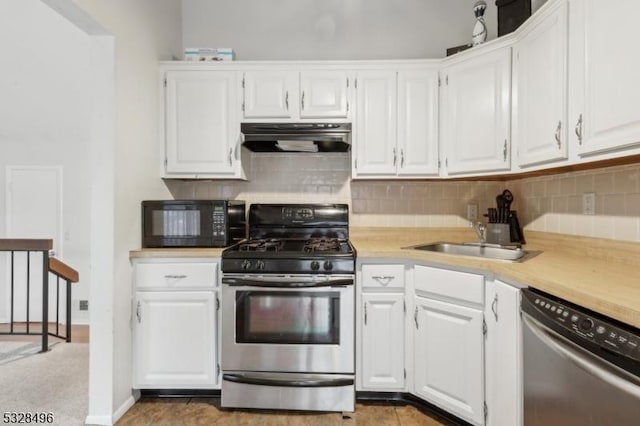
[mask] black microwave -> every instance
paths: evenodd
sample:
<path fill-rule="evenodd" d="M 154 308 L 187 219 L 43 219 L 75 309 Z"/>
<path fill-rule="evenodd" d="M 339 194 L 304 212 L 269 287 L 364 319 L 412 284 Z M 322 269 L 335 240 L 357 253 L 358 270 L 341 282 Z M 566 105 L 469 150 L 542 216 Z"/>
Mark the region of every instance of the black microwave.
<path fill-rule="evenodd" d="M 154 200 L 142 202 L 142 247 L 147 248 L 174 247 L 226 247 L 246 238 L 246 218 L 244 201 L 220 200 Z"/>

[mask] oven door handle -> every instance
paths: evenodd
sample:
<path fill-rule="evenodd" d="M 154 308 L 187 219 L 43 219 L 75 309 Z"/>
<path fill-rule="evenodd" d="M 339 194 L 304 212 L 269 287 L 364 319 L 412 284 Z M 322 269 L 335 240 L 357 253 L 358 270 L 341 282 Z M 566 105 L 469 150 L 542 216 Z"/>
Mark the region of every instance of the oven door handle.
<path fill-rule="evenodd" d="M 350 278 L 344 278 L 321 281 L 312 281 L 308 282 L 300 281 L 270 281 L 254 279 L 222 277 L 222 284 L 224 284 L 235 287 L 240 286 L 261 287 L 274 288 L 310 288 L 325 287 L 350 286 L 354 285 L 354 280 Z"/>
<path fill-rule="evenodd" d="M 337 387 L 350 386 L 354 384 L 354 378 L 343 378 L 329 379 L 325 378 L 311 379 L 298 379 L 294 380 L 258 377 L 242 374 L 223 374 L 223 380 L 244 384 L 267 386 L 292 387 Z"/>

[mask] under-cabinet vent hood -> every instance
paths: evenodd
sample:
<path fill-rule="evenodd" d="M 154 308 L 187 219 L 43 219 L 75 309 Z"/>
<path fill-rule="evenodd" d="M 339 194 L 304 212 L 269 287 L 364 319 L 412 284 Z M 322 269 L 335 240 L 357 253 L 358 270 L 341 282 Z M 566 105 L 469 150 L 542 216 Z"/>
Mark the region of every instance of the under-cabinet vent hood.
<path fill-rule="evenodd" d="M 241 129 L 244 139 L 243 145 L 248 149 L 255 152 L 308 152 L 312 153 L 323 152 L 348 152 L 350 147 L 351 123 L 241 123 Z"/>

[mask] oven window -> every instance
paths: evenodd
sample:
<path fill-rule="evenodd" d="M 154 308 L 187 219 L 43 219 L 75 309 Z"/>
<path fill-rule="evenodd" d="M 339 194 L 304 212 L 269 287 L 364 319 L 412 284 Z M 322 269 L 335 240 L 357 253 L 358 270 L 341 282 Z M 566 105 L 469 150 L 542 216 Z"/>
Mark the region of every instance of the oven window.
<path fill-rule="evenodd" d="M 236 296 L 236 343 L 243 343 L 312 344 L 339 344 L 340 302 L 340 296 L 338 292 L 297 292 L 237 291 Z"/>

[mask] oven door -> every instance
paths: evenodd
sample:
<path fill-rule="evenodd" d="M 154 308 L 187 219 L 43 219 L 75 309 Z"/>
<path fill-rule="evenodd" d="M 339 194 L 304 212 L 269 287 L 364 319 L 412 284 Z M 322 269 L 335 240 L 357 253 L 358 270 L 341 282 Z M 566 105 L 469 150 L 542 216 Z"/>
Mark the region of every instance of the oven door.
<path fill-rule="evenodd" d="M 354 276 L 258 276 L 225 274 L 222 281 L 222 370 L 227 371 L 286 372 L 295 373 L 331 373 L 354 374 Z"/>

